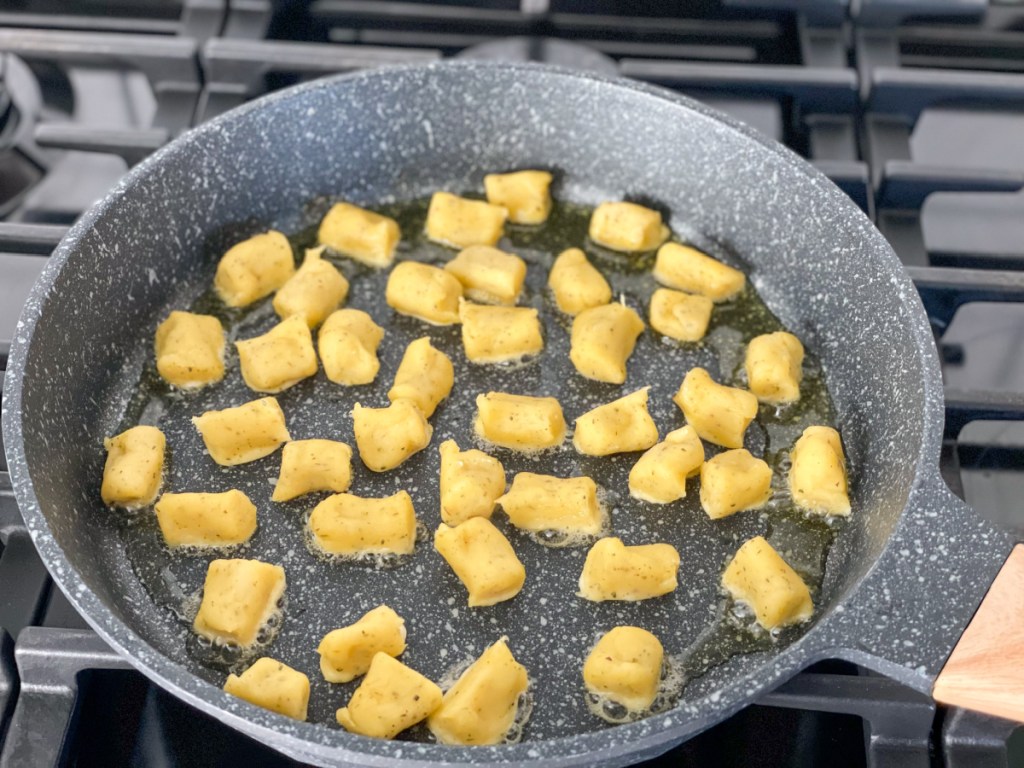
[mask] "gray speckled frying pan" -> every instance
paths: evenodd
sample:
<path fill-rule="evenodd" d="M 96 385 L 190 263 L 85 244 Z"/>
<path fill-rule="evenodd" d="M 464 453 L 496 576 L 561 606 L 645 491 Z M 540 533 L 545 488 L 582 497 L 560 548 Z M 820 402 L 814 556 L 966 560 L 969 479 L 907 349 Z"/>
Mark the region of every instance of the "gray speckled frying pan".
<path fill-rule="evenodd" d="M 447 63 L 364 73 L 304 85 L 246 105 L 187 134 L 139 166 L 74 226 L 51 259 L 20 320 L 6 378 L 3 425 L 12 479 L 29 531 L 57 584 L 98 633 L 154 681 L 199 708 L 289 755 L 316 764 L 477 764 L 616 765 L 652 756 L 732 713 L 816 660 L 839 657 L 870 667 L 926 692 L 1011 545 L 949 493 L 937 472 L 943 417 L 941 376 L 929 326 L 915 291 L 883 237 L 838 189 L 794 154 L 694 101 L 645 85 L 527 65 Z M 724 661 L 691 680 L 675 708 L 634 723 L 611 727 L 586 713 L 579 667 L 598 631 L 627 620 L 655 628 L 670 653 L 683 653 L 715 618 L 718 573 L 740 541 L 772 524 L 771 515 L 739 515 L 712 527 L 691 504 L 676 515 L 639 512 L 625 498 L 613 513 L 613 528 L 630 543 L 672 536 L 682 552 L 681 586 L 673 596 L 637 605 L 586 604 L 573 595 L 584 550 L 549 550 L 522 537 L 512 538 L 531 575 L 521 596 L 490 609 L 467 611 L 462 590 L 426 541 L 410 562 L 385 570 L 318 563 L 301 543 L 303 503 L 277 508 L 266 501 L 279 460 L 272 456 L 233 476 L 202 456 L 196 434 L 169 426 L 182 414 L 250 399 L 235 370 L 224 384 L 188 400 L 155 397 L 140 410 L 135 394 L 150 358 L 152 331 L 169 309 L 187 307 L 209 283 L 218 255 L 236 239 L 272 226 L 294 233 L 315 219 L 315 199 L 339 197 L 370 205 L 421 197 L 438 189 L 479 190 L 484 171 L 527 167 L 553 168 L 558 198 L 586 204 L 624 197 L 652 201 L 669 214 L 672 228 L 746 270 L 766 303 L 820 361 L 849 456 L 854 512 L 828 552 L 811 625 Z M 209 558 L 168 557 L 157 544 L 151 517 L 126 524 L 98 501 L 104 438 L 136 418 L 168 424 L 174 490 L 221 490 L 238 484 L 258 502 L 261 528 L 247 553 L 284 563 L 290 584 L 283 628 L 268 652 L 312 674 L 311 724 L 290 721 L 221 692 L 224 670 L 201 662 L 187 629 L 187 609 Z M 414 740 L 376 741 L 348 734 L 332 724 L 332 713 L 352 691 L 316 679 L 318 637 L 382 601 L 406 616 L 411 644 L 404 661 L 436 679 L 504 633 L 533 676 L 536 706 L 521 743 L 468 750 Z M 494 388 L 541 393 L 567 386 L 567 417 L 631 387 L 571 389 L 565 329 L 548 326 L 548 351 L 539 363 L 486 380 L 459 364 L 457 392 Z M 351 402 L 374 399 L 316 380 L 280 396 L 295 437 L 348 437 Z M 357 464 L 353 490 L 369 495 L 409 488 L 428 529 L 437 525 L 434 445 L 393 473 L 373 477 Z M 653 412 L 663 432 L 679 423 L 668 397 L 697 358 L 651 364 L 629 383 L 652 383 Z M 410 321 L 389 317 L 381 376 L 390 379 L 405 342 L 427 331 Z M 473 410 L 454 399 L 435 416 L 436 439 L 467 434 Z M 621 490 L 630 457 L 608 463 L 598 481 Z M 355 281 L 350 305 L 380 309 L 379 294 Z M 257 312 L 239 326 L 243 336 L 272 322 L 270 314 Z M 457 352 L 457 332 L 434 329 L 435 344 Z M 584 468 L 569 451 L 553 460 L 560 472 Z M 538 272 L 529 300 L 542 302 L 543 270 Z M 636 359 L 661 359 L 644 347 Z"/>

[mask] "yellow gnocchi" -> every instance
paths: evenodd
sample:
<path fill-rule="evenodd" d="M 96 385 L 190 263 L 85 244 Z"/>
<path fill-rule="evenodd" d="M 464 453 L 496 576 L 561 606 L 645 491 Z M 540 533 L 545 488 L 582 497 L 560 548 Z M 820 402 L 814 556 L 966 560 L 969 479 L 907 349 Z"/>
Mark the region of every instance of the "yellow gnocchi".
<path fill-rule="evenodd" d="M 404 620 L 392 609 L 385 605 L 380 605 L 365 614 L 353 624 L 331 631 L 324 636 L 317 649 L 320 659 L 320 669 L 325 679 L 332 683 L 345 683 L 365 674 L 369 670 L 373 657 L 379 652 L 395 658 L 400 656 L 406 649 L 406 630 Z"/>
<path fill-rule="evenodd" d="M 400 229 L 396 221 L 386 216 L 346 203 L 336 203 L 326 214 L 318 229 L 318 241 L 335 251 L 367 265 L 379 268 L 388 266 L 393 261 L 395 249 L 401 237 Z"/>
<path fill-rule="evenodd" d="M 289 388 L 306 378 L 315 375 L 318 369 L 317 359 L 310 330 L 304 318 L 296 315 L 286 318 L 265 334 L 251 339 L 236 342 L 242 376 L 247 386 L 254 391 L 274 394 Z"/>
<path fill-rule="evenodd" d="M 700 499 L 702 507 L 710 519 L 719 519 L 743 511 L 761 508 L 771 497 L 772 470 L 765 461 L 753 456 L 744 448 L 725 451 L 705 462 L 700 471 L 701 482 Z"/>
<path fill-rule="evenodd" d="M 637 601 L 657 597 L 674 591 L 678 585 L 677 576 L 680 560 L 677 550 L 668 543 L 627 546 L 618 538 L 606 537 L 597 541 L 588 552 L 579 581 L 579 596 L 590 601 L 599 602 L 610 600 Z"/>
<path fill-rule="evenodd" d="M 490 392 L 476 397 L 477 413 L 474 423 L 474 431 L 483 439 L 496 445 L 514 450 L 528 452 L 541 450 L 558 445 L 564 440 L 566 425 L 561 407 L 556 399 L 548 397 L 537 397 Z"/>
<path fill-rule="evenodd" d="M 571 332 L 570 358 L 577 371 L 588 379 L 620 385 L 625 382 L 627 373 L 627 362 L 634 349 L 636 341 L 645 328 L 644 323 L 635 310 L 620 303 L 612 303 L 583 310 L 574 319 Z"/>
<path fill-rule="evenodd" d="M 688 372 L 673 400 L 682 411 L 687 422 L 694 428 L 701 439 L 727 448 L 742 448 L 746 430 L 758 413 L 758 399 L 748 391 L 716 383 L 704 368 L 694 368 Z"/>
<path fill-rule="evenodd" d="M 244 648 L 250 646 L 256 641 L 259 631 L 278 610 L 278 603 L 283 596 L 286 586 L 285 570 L 279 566 L 255 560 L 235 559 L 217 559 L 210 563 L 207 570 L 200 606 L 192 626 L 196 633 L 213 641 L 224 643 L 233 643 Z"/>
<path fill-rule="evenodd" d="M 226 344 L 223 326 L 216 317 L 174 310 L 157 328 L 155 336 L 155 351 L 157 370 L 161 377 L 171 385 L 184 390 L 194 390 L 222 380 L 225 374 L 224 352 Z"/>
<path fill-rule="evenodd" d="M 334 383 L 350 386 L 369 384 L 375 380 L 380 367 L 377 351 L 385 333 L 383 328 L 377 325 L 367 313 L 356 309 L 341 309 L 332 313 L 321 326 L 318 336 L 319 355 L 327 378 Z"/>
<path fill-rule="evenodd" d="M 746 283 L 746 278 L 743 272 L 716 260 L 693 247 L 676 243 L 666 243 L 658 251 L 653 272 L 655 279 L 663 285 L 693 294 L 704 296 L 716 303 L 730 300 L 741 293 Z"/>
<path fill-rule="evenodd" d="M 530 308 L 489 306 L 460 301 L 459 308 L 463 346 L 467 358 L 473 363 L 500 363 L 535 355 L 543 350 L 544 344 L 538 310 Z"/>
<path fill-rule="evenodd" d="M 405 490 L 385 498 L 365 498 L 346 493 L 334 494 L 318 504 L 309 515 L 308 528 L 316 548 L 329 555 L 356 556 L 371 554 L 389 554 L 408 555 L 414 551 L 416 532 L 416 519 L 412 499 Z"/>
<path fill-rule="evenodd" d="M 305 674 L 269 657 L 264 657 L 257 660 L 240 675 L 230 674 L 223 687 L 224 691 L 255 705 L 300 721 L 305 721 L 307 717 L 310 688 L 310 682 Z"/>
<path fill-rule="evenodd" d="M 499 460 L 477 449 L 461 450 L 454 440 L 446 440 L 439 446 L 440 460 L 440 510 L 442 522 L 454 526 L 472 517 L 490 517 L 499 498 L 505 491 L 506 480 L 504 468 Z"/>
<path fill-rule="evenodd" d="M 844 454 L 839 433 L 831 427 L 811 426 L 805 430 L 792 449 L 788 483 L 794 503 L 799 507 L 815 513 L 827 515 L 848 516 L 851 511 Z"/>
<path fill-rule="evenodd" d="M 439 743 L 454 745 L 491 745 L 501 743 L 516 721 L 520 699 L 530 686 L 527 669 L 516 660 L 507 646 L 507 637 L 503 637 L 486 649 L 445 693 L 441 705 L 427 720 L 428 727 Z"/>
<path fill-rule="evenodd" d="M 220 465 L 232 466 L 260 459 L 272 453 L 291 438 L 286 426 L 284 414 L 275 397 L 265 397 L 242 405 L 217 411 L 208 411 L 197 417 L 193 417 L 192 422 L 200 433 L 206 448 L 213 460 Z"/>
<path fill-rule="evenodd" d="M 642 501 L 657 504 L 668 504 L 686 496 L 686 480 L 700 472 L 706 452 L 693 426 L 685 426 L 667 434 L 662 442 L 652 447 L 643 454 L 630 471 L 628 481 L 630 495 Z"/>
<path fill-rule="evenodd" d="M 433 347 L 429 337 L 423 337 L 410 343 L 406 349 L 395 376 L 394 383 L 388 393 L 388 398 L 393 403 L 403 399 L 413 403 L 428 418 L 433 415 L 438 405 L 449 396 L 454 383 L 454 367 L 447 355 Z"/>
<path fill-rule="evenodd" d="M 301 316 L 310 328 L 317 327 L 336 309 L 343 303 L 348 294 L 349 284 L 343 274 L 328 261 L 322 258 L 323 247 L 307 250 L 302 264 L 292 277 L 279 289 L 273 300 L 274 311 L 283 319 L 296 315 Z"/>
<path fill-rule="evenodd" d="M 813 603 L 808 587 L 800 577 L 769 543 L 759 535 L 742 545 L 724 571 L 722 578 L 722 586 L 736 601 L 746 604 L 753 610 L 757 621 L 763 628 L 770 630 L 807 621 L 813 614 Z"/>
<path fill-rule="evenodd" d="M 547 220 L 552 207 L 550 188 L 553 178 L 550 172 L 536 170 L 526 170 L 501 174 L 487 174 L 484 178 L 484 185 L 487 199 L 490 204 L 505 208 L 508 212 L 508 219 L 511 223 L 533 225 L 540 224 Z"/>
<path fill-rule="evenodd" d="M 637 252 L 650 251 L 656 248 L 670 236 L 669 228 L 665 225 L 659 212 L 637 204 L 628 202 L 605 202 L 596 207 L 592 215 L 589 226 L 589 237 L 593 242 L 613 250 L 627 252 Z"/>
<path fill-rule="evenodd" d="M 604 526 L 602 510 L 598 497 L 596 483 L 589 477 L 562 478 L 527 472 L 516 473 L 508 492 L 497 500 L 515 527 L 532 532 L 555 531 L 571 534 L 594 535 L 599 534 Z"/>
<path fill-rule="evenodd" d="M 156 503 L 155 510 L 158 523 L 165 542 L 169 548 L 186 547 L 207 550 L 234 546 L 248 541 L 257 530 L 257 508 L 243 492 L 234 489 L 221 493 L 164 493 Z"/>
<path fill-rule="evenodd" d="M 444 266 L 445 270 L 455 276 L 462 284 L 465 295 L 475 301 L 488 304 L 515 305 L 520 294 L 527 273 L 527 266 L 524 260 L 517 256 L 489 246 L 471 246 L 461 251 Z"/>
<path fill-rule="evenodd" d="M 803 345 L 795 335 L 785 332 L 777 332 L 758 336 L 751 340 L 747 347 L 745 365 L 749 389 L 760 402 L 776 405 L 795 402 L 800 399 L 800 389 L 804 351 Z"/>
<path fill-rule="evenodd" d="M 556 259 L 549 273 L 548 283 L 560 312 L 574 316 L 585 310 L 608 304 L 612 298 L 612 290 L 604 276 L 591 264 L 582 250 L 578 248 L 571 248 L 562 252 Z"/>
<path fill-rule="evenodd" d="M 425 228 L 428 239 L 456 248 L 465 248 L 476 245 L 494 246 L 502 236 L 505 222 L 508 217 L 508 210 L 504 207 L 477 200 L 466 199 L 446 192 L 435 192 L 432 197 L 428 209 Z"/>
<path fill-rule="evenodd" d="M 690 294 L 661 287 L 652 294 L 649 311 L 649 318 L 652 328 L 658 332 L 673 339 L 684 342 L 695 342 L 700 340 L 706 335 L 714 303 L 705 296 Z"/>
<path fill-rule="evenodd" d="M 507 538 L 485 517 L 472 517 L 454 527 L 442 524 L 435 531 L 434 546 L 466 588 L 468 592 L 468 607 L 488 606 L 511 599 L 521 590 L 526 578 L 526 571 Z"/>
<path fill-rule="evenodd" d="M 101 498 L 105 504 L 130 509 L 148 506 L 156 500 L 163 479 L 166 439 L 163 433 L 156 427 L 140 425 L 131 428 L 113 437 L 104 439 L 104 446 L 107 451 L 101 488 Z"/>
<path fill-rule="evenodd" d="M 337 710 L 336 717 L 338 723 L 348 731 L 375 738 L 390 739 L 412 726 L 424 720 L 442 704 L 442 693 L 439 687 L 423 675 L 384 653 L 377 653 L 373 658 L 367 674 L 350 699 L 347 706 Z"/>
<path fill-rule="evenodd" d="M 361 460 L 368 469 L 375 472 L 384 472 L 395 468 L 428 445 L 432 435 L 432 428 L 421 410 L 412 401 L 401 399 L 384 408 L 368 408 L 356 403 L 352 411 L 355 439 Z"/>
<path fill-rule="evenodd" d="M 388 278 L 385 291 L 386 303 L 397 312 L 423 321 L 433 325 L 450 325 L 459 322 L 458 305 L 463 293 L 462 284 L 453 275 L 438 267 L 411 261 L 404 261 L 395 266 Z"/>
<path fill-rule="evenodd" d="M 645 450 L 657 443 L 659 437 L 657 427 L 648 411 L 649 387 L 645 387 L 630 394 L 595 408 L 576 419 L 573 442 L 577 452 L 592 456 L 603 456 L 619 453 Z"/>
<path fill-rule="evenodd" d="M 287 442 L 282 451 L 281 467 L 271 499 L 276 502 L 288 501 L 309 493 L 321 491 L 342 492 L 348 490 L 351 479 L 351 462 L 352 450 L 346 443 L 323 439 L 308 439 Z"/>
<path fill-rule="evenodd" d="M 230 307 L 244 307 L 269 295 L 285 284 L 295 271 L 295 260 L 290 243 L 282 233 L 273 230 L 257 235 L 235 245 L 226 252 L 219 261 L 214 280 L 214 287 L 221 300 Z"/>
<path fill-rule="evenodd" d="M 663 646 L 654 634 L 641 628 L 632 626 L 616 626 L 601 637 L 589 653 L 584 663 L 582 673 L 586 689 L 591 693 L 618 704 L 633 712 L 643 712 L 651 707 L 659 689 L 664 658 Z"/>

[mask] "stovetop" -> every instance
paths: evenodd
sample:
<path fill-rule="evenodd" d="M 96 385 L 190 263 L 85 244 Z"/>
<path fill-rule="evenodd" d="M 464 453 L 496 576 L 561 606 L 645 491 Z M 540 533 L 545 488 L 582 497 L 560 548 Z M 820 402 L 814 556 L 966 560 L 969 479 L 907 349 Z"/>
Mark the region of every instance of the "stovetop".
<path fill-rule="evenodd" d="M 943 471 L 949 485 L 983 516 L 1024 533 L 1024 210 L 1024 4 L 1007 0 L 497 0 L 477 3 L 350 0 L 15 0 L 0 5 L 0 364 L 6 356 L 23 299 L 68 225 L 133 165 L 189 127 L 271 90 L 326 74 L 455 56 L 532 59 L 629 76 L 683 91 L 734 115 L 811 160 L 872 217 L 907 266 L 928 310 L 942 355 L 948 405 Z M 98 640 L 50 581 L 20 520 L 0 454 L 0 766 L 290 765 L 294 764 L 153 686 Z M 666 754 L 657 764 L 685 766 L 1024 766 L 1024 730 L 1007 721 L 936 707 L 931 700 L 846 662 L 824 661 L 739 714 Z"/>

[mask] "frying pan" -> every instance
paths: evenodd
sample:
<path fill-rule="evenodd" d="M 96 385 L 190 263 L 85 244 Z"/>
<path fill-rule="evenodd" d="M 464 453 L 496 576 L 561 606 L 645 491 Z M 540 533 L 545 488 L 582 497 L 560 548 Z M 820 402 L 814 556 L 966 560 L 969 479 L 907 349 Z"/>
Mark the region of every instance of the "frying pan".
<path fill-rule="evenodd" d="M 992 529 L 948 491 L 937 470 L 943 421 L 942 386 L 931 332 L 918 296 L 889 246 L 862 213 L 823 176 L 785 149 L 693 100 L 646 85 L 530 65 L 461 62 L 369 72 L 311 83 L 261 99 L 191 131 L 140 165 L 68 232 L 35 287 L 19 323 L 6 375 L 3 426 L 13 486 L 29 531 L 56 583 L 99 634 L 152 680 L 191 704 L 290 756 L 316 764 L 441 764 L 614 765 L 649 758 L 733 713 L 818 659 L 845 658 L 926 692 L 1010 548 L 1008 536 Z M 171 486 L 176 490 L 222 490 L 238 484 L 258 502 L 261 526 L 251 550 L 284 563 L 290 581 L 283 629 L 268 652 L 313 674 L 312 713 L 325 723 L 349 695 L 315 678 L 318 637 L 384 601 L 409 621 L 408 664 L 436 678 L 504 633 L 537 682 L 535 711 L 521 744 L 466 749 L 409 741 L 375 741 L 322 725 L 290 721 L 221 692 L 223 673 L 199 663 L 185 621 L 208 558 L 168 558 L 157 545 L 150 517 L 127 523 L 98 500 L 103 437 L 138 420 L 174 422 L 175 408 L 195 413 L 252 398 L 236 377 L 189 400 L 135 395 L 148 370 L 153 329 L 170 309 L 189 306 L 209 284 L 217 258 L 230 243 L 271 226 L 298 233 L 323 210 L 315 201 L 337 196 L 366 205 L 419 198 L 439 189 L 478 190 L 486 170 L 539 167 L 556 170 L 559 198 L 587 204 L 626 196 L 667 210 L 672 228 L 727 261 L 741 264 L 768 305 L 821 362 L 849 457 L 854 513 L 828 552 L 811 626 L 713 667 L 689 682 L 675 708 L 651 718 L 610 728 L 585 712 L 579 667 L 598 630 L 625 621 L 645 623 L 675 652 L 696 641 L 714 615 L 718 574 L 730 552 L 765 523 L 758 514 L 736 516 L 712 529 L 696 513 L 639 519 L 625 500 L 613 514 L 613 528 L 631 543 L 674 535 L 682 550 L 681 585 L 672 598 L 643 604 L 588 605 L 573 596 L 583 550 L 551 550 L 514 538 L 529 573 L 527 587 L 516 599 L 484 611 L 466 611 L 458 585 L 426 541 L 414 561 L 385 570 L 315 564 L 301 542 L 302 507 L 275 509 L 266 502 L 278 462 L 268 458 L 243 480 L 212 465 L 188 430 L 171 433 Z M 280 396 L 294 436 L 350 438 L 347 411 L 361 396 L 313 381 Z M 460 366 L 455 387 L 535 392 L 571 386 L 564 329 L 550 328 L 543 362 L 504 374 L 499 387 Z M 375 496 L 405 487 L 426 499 L 417 510 L 429 527 L 436 525 L 436 451 L 432 446 L 392 473 L 374 478 L 358 465 L 352 489 Z M 629 381 L 654 384 L 655 418 L 663 429 L 679 420 L 666 401 L 687 368 L 661 366 Z M 391 318 L 380 375 L 391 376 L 405 341 L 425 333 L 421 325 Z M 472 408 L 448 405 L 435 416 L 435 439 L 468 434 Z M 569 419 L 620 390 L 574 390 Z M 623 488 L 628 456 L 598 480 Z M 379 296 L 354 286 L 350 306 L 379 306 Z M 274 320 L 258 312 L 241 322 L 254 334 Z M 457 350 L 457 334 L 430 330 L 441 348 Z M 580 468 L 569 451 L 554 460 L 559 473 Z"/>

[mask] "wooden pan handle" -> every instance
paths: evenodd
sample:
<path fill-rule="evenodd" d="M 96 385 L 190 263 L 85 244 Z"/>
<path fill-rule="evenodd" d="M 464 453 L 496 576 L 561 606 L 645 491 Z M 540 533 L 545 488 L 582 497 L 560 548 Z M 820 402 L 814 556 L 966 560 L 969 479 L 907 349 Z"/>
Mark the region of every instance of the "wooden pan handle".
<path fill-rule="evenodd" d="M 1018 544 L 1012 551 L 936 680 L 933 689 L 933 697 L 939 703 L 960 707 L 1024 723 L 1024 544 Z"/>

